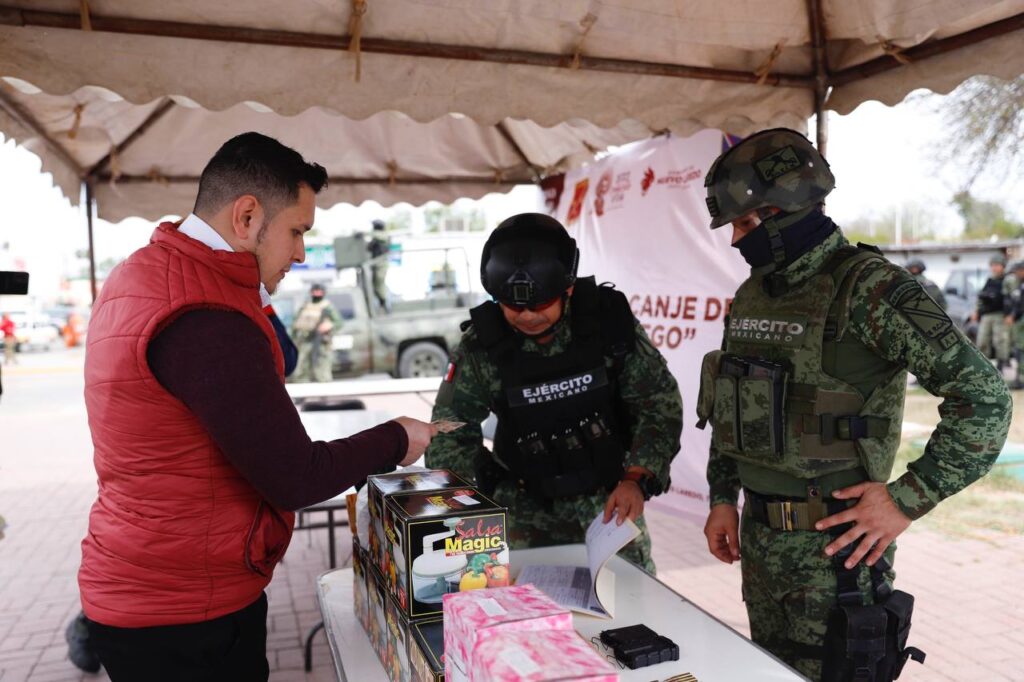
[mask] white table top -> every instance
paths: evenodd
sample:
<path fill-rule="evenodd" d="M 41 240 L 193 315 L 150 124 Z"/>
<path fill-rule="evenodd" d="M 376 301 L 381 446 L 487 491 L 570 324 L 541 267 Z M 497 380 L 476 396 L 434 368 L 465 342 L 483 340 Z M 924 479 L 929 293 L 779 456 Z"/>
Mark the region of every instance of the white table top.
<path fill-rule="evenodd" d="M 587 640 L 604 630 L 642 623 L 673 640 L 680 648 L 680 660 L 634 670 L 619 670 L 621 682 L 649 682 L 685 672 L 693 673 L 700 682 L 731 682 L 793 680 L 806 679 L 744 637 L 637 567 L 616 556 L 607 565 L 616 575 L 616 618 L 609 620 L 574 613 L 574 624 L 577 631 Z M 318 595 L 338 678 L 355 682 L 387 682 L 387 676 L 372 650 L 366 634 L 353 614 L 353 569 L 339 569 L 321 575 L 318 580 Z M 587 565 L 584 545 L 563 546 L 513 551 L 511 556 L 513 577 L 526 564 L 564 565 Z"/>

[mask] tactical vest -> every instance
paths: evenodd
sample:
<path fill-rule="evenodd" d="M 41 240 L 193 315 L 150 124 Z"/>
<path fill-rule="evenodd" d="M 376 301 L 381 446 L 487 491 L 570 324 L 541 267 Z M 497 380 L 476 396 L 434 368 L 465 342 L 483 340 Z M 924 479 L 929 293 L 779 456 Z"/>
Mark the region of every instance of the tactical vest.
<path fill-rule="evenodd" d="M 296 331 L 306 333 L 313 332 L 319 325 L 323 319 L 325 310 L 330 304 L 326 298 L 318 302 L 309 302 L 304 305 L 299 312 L 293 325 Z"/>
<path fill-rule="evenodd" d="M 522 351 L 522 340 L 505 321 L 499 305 L 490 301 L 470 310 L 478 345 L 496 366 L 501 384 L 500 395 L 490 407 L 499 420 L 494 442 L 494 456 L 504 467 L 502 476 L 517 483 L 522 488 L 542 499 L 564 498 L 612 487 L 622 478 L 624 456 L 631 444 L 629 416 L 619 397 L 618 378 L 625 356 L 635 348 L 634 318 L 624 295 L 609 287 L 597 286 L 593 277 L 577 280 L 571 302 L 571 342 L 563 352 L 549 357 Z"/>
<path fill-rule="evenodd" d="M 853 286 L 867 265 L 885 259 L 870 249 L 846 246 L 839 249 L 819 272 L 797 286 L 774 297 L 767 293 L 763 276 L 752 276 L 738 289 L 728 317 L 723 350 L 705 355 L 702 371 L 699 412 L 702 422 L 713 422 L 712 444 L 721 453 L 739 461 L 742 484 L 765 493 L 789 491 L 785 480 L 808 480 L 844 471 L 863 481 L 862 467 L 870 481 L 888 481 L 900 437 L 907 372 L 868 349 L 847 331 Z"/>

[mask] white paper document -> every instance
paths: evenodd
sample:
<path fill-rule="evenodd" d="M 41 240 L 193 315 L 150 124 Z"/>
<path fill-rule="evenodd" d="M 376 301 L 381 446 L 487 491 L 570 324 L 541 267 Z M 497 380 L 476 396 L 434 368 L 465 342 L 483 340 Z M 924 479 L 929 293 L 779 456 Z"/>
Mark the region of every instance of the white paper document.
<path fill-rule="evenodd" d="M 615 590 L 614 573 L 605 567 L 606 562 L 628 543 L 640 535 L 640 530 L 633 521 L 626 520 L 621 526 L 617 524 L 614 516 L 609 523 L 603 524 L 603 511 L 597 515 L 588 528 L 585 539 L 589 566 L 565 566 L 533 565 L 523 567 L 517 579 L 517 584 L 532 583 L 563 607 L 586 614 L 607 618 L 613 617 Z"/>

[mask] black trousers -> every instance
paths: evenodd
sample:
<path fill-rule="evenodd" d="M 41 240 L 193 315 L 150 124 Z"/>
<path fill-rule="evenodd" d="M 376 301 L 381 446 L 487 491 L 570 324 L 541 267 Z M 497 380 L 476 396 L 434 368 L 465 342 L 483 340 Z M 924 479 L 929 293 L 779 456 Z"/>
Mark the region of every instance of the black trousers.
<path fill-rule="evenodd" d="M 121 628 L 88 621 L 90 641 L 112 682 L 266 682 L 270 674 L 266 655 L 266 632 L 267 598 L 264 592 L 257 601 L 238 611 L 212 620 L 191 624 L 133 628 Z"/>

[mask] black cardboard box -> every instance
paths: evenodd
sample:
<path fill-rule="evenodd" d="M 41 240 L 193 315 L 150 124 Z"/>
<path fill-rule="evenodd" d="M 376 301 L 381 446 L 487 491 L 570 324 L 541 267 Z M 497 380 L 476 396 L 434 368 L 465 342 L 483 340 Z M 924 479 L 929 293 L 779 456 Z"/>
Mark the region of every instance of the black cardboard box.
<path fill-rule="evenodd" d="M 410 623 L 409 658 L 412 669 L 412 682 L 444 682 L 445 678 L 443 654 L 444 656 L 443 618 L 417 620 Z"/>
<path fill-rule="evenodd" d="M 443 594 L 484 587 L 509 586 L 509 555 L 506 533 L 508 512 L 474 488 L 462 489 L 390 494 L 385 499 L 384 519 L 386 580 L 389 590 L 406 616 L 412 619 L 441 614 Z"/>
<path fill-rule="evenodd" d="M 367 503 L 371 521 L 368 537 L 365 541 L 369 556 L 381 573 L 386 575 L 388 568 L 385 563 L 383 539 L 383 517 L 384 499 L 388 494 L 404 492 L 422 492 L 426 491 L 468 487 L 469 483 L 449 470 L 428 470 L 408 472 L 402 471 L 368 477 Z"/>

